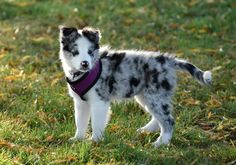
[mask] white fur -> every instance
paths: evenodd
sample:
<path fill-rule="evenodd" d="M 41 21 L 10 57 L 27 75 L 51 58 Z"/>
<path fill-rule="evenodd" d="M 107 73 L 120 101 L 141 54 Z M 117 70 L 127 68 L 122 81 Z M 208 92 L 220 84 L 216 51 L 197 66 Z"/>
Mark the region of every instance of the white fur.
<path fill-rule="evenodd" d="M 212 75 L 210 71 L 205 71 L 203 75 L 204 80 L 206 84 L 210 84 L 212 79 Z"/>
<path fill-rule="evenodd" d="M 69 93 L 74 100 L 75 107 L 75 112 L 76 132 L 74 136 L 75 137 L 70 138 L 70 140 L 81 140 L 85 138 L 85 134 L 88 126 L 90 115 L 91 117 L 91 121 L 93 133 L 92 131 L 92 139 L 93 141 L 97 141 L 102 138 L 102 135 L 106 126 L 107 122 L 108 122 L 110 113 L 109 112 L 109 103 L 104 102 L 98 99 L 96 94 L 94 88 L 92 88 L 88 91 L 87 96 L 90 100 L 88 102 L 84 101 L 69 87 Z"/>
<path fill-rule="evenodd" d="M 163 133 L 163 135 L 161 130 L 161 134 L 158 138 L 157 141 L 156 141 L 152 144 L 156 147 L 160 147 L 158 146 L 165 144 L 169 144 L 171 137 L 172 139 L 172 134 L 168 133 Z"/>

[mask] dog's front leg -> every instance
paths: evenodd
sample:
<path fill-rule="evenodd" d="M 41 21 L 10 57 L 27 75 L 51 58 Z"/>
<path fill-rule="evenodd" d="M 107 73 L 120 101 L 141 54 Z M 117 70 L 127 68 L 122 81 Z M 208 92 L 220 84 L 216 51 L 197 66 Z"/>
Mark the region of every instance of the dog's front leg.
<path fill-rule="evenodd" d="M 92 132 L 92 140 L 97 142 L 98 141 L 102 138 L 103 134 L 105 128 L 109 118 L 108 113 L 109 106 L 109 102 L 105 102 L 100 100 L 95 100 L 97 101 L 91 102 L 90 106 L 91 114 Z"/>
<path fill-rule="evenodd" d="M 76 133 L 75 133 L 74 137 L 70 138 L 70 140 L 73 140 L 84 139 L 85 135 L 87 129 L 90 116 L 90 111 L 88 103 L 77 99 L 74 99 L 75 116 L 76 129 Z"/>

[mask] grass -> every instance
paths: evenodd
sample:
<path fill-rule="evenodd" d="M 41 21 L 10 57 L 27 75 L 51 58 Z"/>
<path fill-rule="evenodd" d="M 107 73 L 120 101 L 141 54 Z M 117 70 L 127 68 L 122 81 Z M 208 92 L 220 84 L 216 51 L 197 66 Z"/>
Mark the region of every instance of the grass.
<path fill-rule="evenodd" d="M 73 1 L 63 0 L 48 1 L 44 0 L 1 0 L 0 5 L 0 124 L 0 164 L 234 164 L 236 160 L 236 76 L 236 53 L 236 4 L 234 0 L 192 0 L 164 1 L 130 0 L 126 1 L 122 0 L 113 1 L 109 0 L 100 1 L 90 0 Z M 103 36 L 102 43 L 109 44 L 114 48 L 121 49 L 128 48 L 174 52 L 178 56 L 189 60 L 204 70 L 213 69 L 213 86 L 209 88 L 201 86 L 185 74 L 180 73 L 179 84 L 173 101 L 175 109 L 176 126 L 173 138 L 170 145 L 156 149 L 150 144 L 158 137 L 159 133 L 143 134 L 137 134 L 135 130 L 148 122 L 149 116 L 144 113 L 137 104 L 131 101 L 112 105 L 112 118 L 106 130 L 104 141 L 96 144 L 89 141 L 72 143 L 68 142 L 68 138 L 74 135 L 75 127 L 73 113 L 73 103 L 67 94 L 66 84 L 58 56 L 59 47 L 58 38 L 58 28 L 60 24 L 81 27 L 89 25 L 100 28 Z"/>

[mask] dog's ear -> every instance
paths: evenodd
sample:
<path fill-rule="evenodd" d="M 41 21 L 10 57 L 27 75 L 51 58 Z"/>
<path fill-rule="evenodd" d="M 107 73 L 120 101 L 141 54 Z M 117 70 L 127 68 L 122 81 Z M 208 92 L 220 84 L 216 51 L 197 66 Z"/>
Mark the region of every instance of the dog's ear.
<path fill-rule="evenodd" d="M 78 32 L 77 28 L 71 27 L 59 26 L 60 34 L 60 39 L 63 44 L 67 44 L 76 40 L 80 35 Z"/>
<path fill-rule="evenodd" d="M 63 50 L 70 51 L 71 49 L 71 43 L 76 42 L 74 41 L 80 37 L 80 34 L 79 34 L 77 29 L 73 27 L 71 27 L 59 26 L 60 31 L 60 35 L 59 39 L 63 46 Z"/>
<path fill-rule="evenodd" d="M 101 36 L 100 31 L 97 29 L 95 29 L 90 27 L 86 27 L 82 29 L 82 34 L 90 40 L 90 41 L 95 43 L 98 44 L 100 40 Z"/>
<path fill-rule="evenodd" d="M 75 34 L 78 33 L 77 29 L 73 27 L 67 27 L 60 25 L 59 27 L 61 35 L 62 36 L 67 37 L 71 35 L 71 34 Z"/>

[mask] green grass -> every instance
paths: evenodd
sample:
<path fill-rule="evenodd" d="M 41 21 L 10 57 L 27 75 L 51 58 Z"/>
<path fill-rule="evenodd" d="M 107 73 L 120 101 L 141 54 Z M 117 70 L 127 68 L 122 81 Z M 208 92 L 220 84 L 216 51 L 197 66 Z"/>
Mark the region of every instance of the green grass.
<path fill-rule="evenodd" d="M 157 1 L 139 0 L 118 0 L 114 1 L 108 0 L 101 1 L 89 0 L 57 0 L 53 1 L 41 0 L 1 0 L 0 5 L 0 139 L 0 164 L 153 164 L 233 164 L 236 160 L 236 56 L 236 4 L 234 0 L 184 0 L 172 1 L 161 0 Z M 159 135 L 159 133 L 143 134 L 137 134 L 135 130 L 148 122 L 149 118 L 136 103 L 132 102 L 116 104 L 112 105 L 112 118 L 106 130 L 104 141 L 95 144 L 90 141 L 71 143 L 67 141 L 74 134 L 75 128 L 73 113 L 73 101 L 68 97 L 66 84 L 58 56 L 59 47 L 58 38 L 58 28 L 60 24 L 75 26 L 80 28 L 88 25 L 100 28 L 103 36 L 102 44 L 110 44 L 113 48 L 122 49 L 134 49 L 159 50 L 173 52 L 178 56 L 189 60 L 204 70 L 213 69 L 213 86 L 209 88 L 201 86 L 185 74 L 180 73 L 179 84 L 173 101 L 174 105 L 176 122 L 174 135 L 170 145 L 156 148 L 151 145 Z"/>

